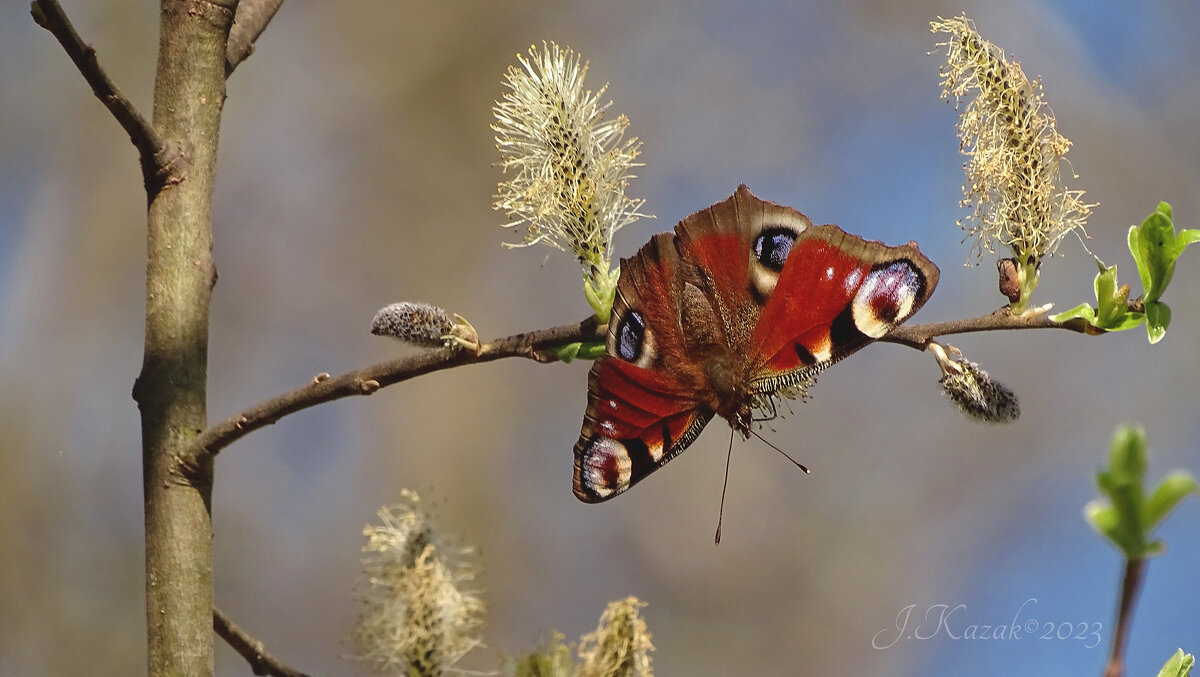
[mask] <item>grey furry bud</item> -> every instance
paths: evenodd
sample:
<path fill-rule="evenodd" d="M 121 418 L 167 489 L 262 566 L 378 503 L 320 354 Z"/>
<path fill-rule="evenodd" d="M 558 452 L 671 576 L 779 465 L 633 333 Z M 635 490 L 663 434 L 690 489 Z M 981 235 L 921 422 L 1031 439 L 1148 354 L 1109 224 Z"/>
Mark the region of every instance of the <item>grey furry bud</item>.
<path fill-rule="evenodd" d="M 956 363 L 962 370 L 958 373 L 946 373 L 940 383 L 952 402 L 968 417 L 991 423 L 1005 423 L 1015 421 L 1020 416 L 1020 408 L 1018 399 L 1014 392 L 1003 384 L 993 379 L 974 362 L 960 361 Z"/>
<path fill-rule="evenodd" d="M 372 322 L 371 334 L 391 337 L 417 345 L 431 347 L 442 347 L 445 343 L 444 337 L 451 334 L 454 328 L 454 322 L 445 310 L 429 304 L 414 302 L 398 302 L 379 309 Z"/>
<path fill-rule="evenodd" d="M 968 417 L 990 423 L 1005 423 L 1017 420 L 1020 415 L 1020 405 L 1017 397 L 1011 389 L 994 379 L 976 363 L 963 359 L 956 348 L 948 347 L 958 357 L 952 358 L 947 353 L 947 348 L 932 342 L 928 348 L 935 358 L 943 375 L 939 382 L 953 404 Z"/>

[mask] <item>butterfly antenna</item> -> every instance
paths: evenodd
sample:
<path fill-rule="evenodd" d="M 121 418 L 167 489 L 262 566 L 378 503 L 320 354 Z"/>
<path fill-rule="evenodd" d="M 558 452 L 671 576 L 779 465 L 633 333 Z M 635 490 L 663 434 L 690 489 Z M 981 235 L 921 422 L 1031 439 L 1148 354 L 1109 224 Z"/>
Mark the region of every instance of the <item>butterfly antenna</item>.
<path fill-rule="evenodd" d="M 731 427 L 731 435 L 723 484 L 720 505 L 718 523 L 715 535 L 715 545 L 719 545 L 721 540 L 724 502 L 728 481 L 732 449 L 734 438 L 734 431 Z"/>
<path fill-rule="evenodd" d="M 781 449 L 766 439 L 760 434 L 757 431 L 751 430 L 751 433 L 770 447 L 778 452 L 807 474 L 811 474 L 811 471 L 804 465 L 797 461 Z"/>

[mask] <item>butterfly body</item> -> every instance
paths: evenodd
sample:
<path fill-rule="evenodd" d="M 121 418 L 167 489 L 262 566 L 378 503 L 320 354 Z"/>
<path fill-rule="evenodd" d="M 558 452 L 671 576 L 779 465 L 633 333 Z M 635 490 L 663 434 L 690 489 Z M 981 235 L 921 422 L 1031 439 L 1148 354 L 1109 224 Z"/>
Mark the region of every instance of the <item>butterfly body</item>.
<path fill-rule="evenodd" d="M 938 270 L 912 243 L 896 247 L 866 241 L 832 226 L 816 226 L 799 211 L 757 198 L 743 185 L 731 198 L 688 216 L 670 233 L 657 234 L 636 255 L 623 261 L 606 342 L 606 354 L 597 359 L 589 376 L 589 402 L 575 456 L 574 492 L 584 502 L 600 502 L 621 493 L 685 449 L 713 416 L 720 416 L 745 437 L 749 437 L 756 411 L 771 408 L 774 394 L 795 395 L 820 371 L 882 336 L 916 312 L 937 286 Z"/>

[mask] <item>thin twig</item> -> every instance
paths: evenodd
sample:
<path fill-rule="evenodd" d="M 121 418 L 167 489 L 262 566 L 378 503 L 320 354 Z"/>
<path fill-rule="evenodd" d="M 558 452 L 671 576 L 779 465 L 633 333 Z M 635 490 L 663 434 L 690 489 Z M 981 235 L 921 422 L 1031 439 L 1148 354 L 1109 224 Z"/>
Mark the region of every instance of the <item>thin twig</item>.
<path fill-rule="evenodd" d="M 1125 677 L 1125 667 L 1123 661 L 1123 655 L 1138 593 L 1144 573 L 1146 560 L 1142 558 L 1126 559 L 1115 631 L 1109 661 L 1104 673 L 1104 677 Z"/>
<path fill-rule="evenodd" d="M 482 343 L 478 351 L 445 349 L 428 351 L 366 367 L 335 377 L 322 374 L 309 384 L 260 403 L 203 431 L 194 438 L 182 454 L 181 462 L 184 468 L 197 467 L 203 460 L 216 454 L 230 444 L 248 433 L 273 423 L 285 416 L 318 404 L 354 395 L 369 395 L 381 388 L 431 372 L 467 364 L 481 363 L 509 357 L 522 357 L 541 362 L 551 362 L 558 359 L 547 349 L 574 342 L 603 340 L 606 325 L 599 325 L 592 317 L 578 323 L 518 334 Z"/>
<path fill-rule="evenodd" d="M 947 335 L 987 331 L 1027 329 L 1065 329 L 1079 333 L 1097 334 L 1103 332 L 1092 328 L 1081 320 L 1070 320 L 1063 323 L 1055 322 L 1046 314 L 1029 312 L 1019 315 L 1012 315 L 1007 305 L 989 314 L 974 318 L 926 324 L 910 325 L 902 325 L 878 340 L 901 344 L 923 351 L 934 338 Z"/>
<path fill-rule="evenodd" d="M 213 626 L 215 633 L 223 639 L 248 662 L 254 675 L 269 675 L 275 677 L 309 677 L 304 673 L 291 668 L 267 652 L 262 642 L 249 635 L 218 608 L 213 606 Z"/>
<path fill-rule="evenodd" d="M 178 149 L 167 143 L 130 100 L 123 95 L 98 62 L 95 49 L 82 40 L 57 0 L 33 0 L 31 7 L 31 15 L 36 23 L 53 34 L 91 87 L 95 95 L 109 110 L 124 130 L 139 153 L 142 171 L 148 194 L 152 200 L 162 186 L 179 181 L 186 169 Z"/>
<path fill-rule="evenodd" d="M 511 357 L 522 357 L 541 362 L 551 362 L 557 359 L 549 348 L 580 341 L 603 341 L 607 328 L 590 317 L 582 322 L 519 334 L 482 343 L 478 352 L 467 350 L 432 350 L 366 367 L 334 377 L 322 374 L 306 385 L 262 402 L 206 429 L 193 438 L 181 458 L 183 468 L 194 467 L 252 431 L 269 425 L 288 415 L 316 405 L 350 396 L 369 395 L 381 388 L 432 372 L 468 364 L 475 364 Z M 1056 323 L 1041 314 L 1011 315 L 1006 307 L 985 316 L 955 321 L 898 327 L 880 340 L 923 350 L 933 338 L 945 335 L 994 330 L 1061 328 L 1084 333 L 1084 327 L 1077 323 Z"/>
<path fill-rule="evenodd" d="M 255 43 L 277 12 L 284 0 L 241 0 L 238 5 L 228 41 L 225 69 L 227 78 L 231 75 L 238 65 L 255 51 Z"/>

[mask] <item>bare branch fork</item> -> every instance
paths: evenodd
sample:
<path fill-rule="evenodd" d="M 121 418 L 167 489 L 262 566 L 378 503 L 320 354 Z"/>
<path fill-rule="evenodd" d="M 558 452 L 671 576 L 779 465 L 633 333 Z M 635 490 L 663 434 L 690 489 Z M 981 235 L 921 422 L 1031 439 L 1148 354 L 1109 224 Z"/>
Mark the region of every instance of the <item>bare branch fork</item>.
<path fill-rule="evenodd" d="M 132 102 L 120 90 L 99 63 L 95 48 L 83 41 L 57 0 L 33 0 L 30 13 L 36 23 L 53 34 L 90 86 L 94 94 L 106 107 L 129 136 L 132 143 L 137 150 L 148 195 L 152 197 L 164 186 L 182 181 L 187 172 L 187 155 L 177 146 L 167 142 Z M 225 61 L 226 78 L 253 52 L 255 43 L 282 4 L 283 0 L 242 0 L 238 5 L 229 38 Z"/>
<path fill-rule="evenodd" d="M 148 195 L 154 195 L 166 184 L 180 181 L 187 168 L 179 162 L 184 159 L 179 149 L 167 143 L 136 107 L 119 89 L 99 64 L 94 47 L 83 42 L 57 0 L 33 0 L 30 13 L 37 24 L 52 33 L 74 63 L 98 99 L 103 103 L 129 136 L 138 152 Z"/>

